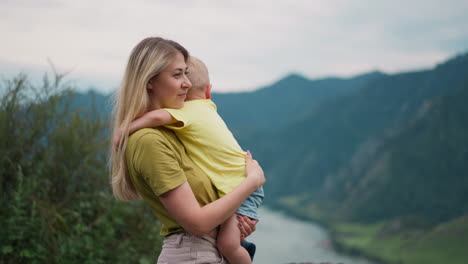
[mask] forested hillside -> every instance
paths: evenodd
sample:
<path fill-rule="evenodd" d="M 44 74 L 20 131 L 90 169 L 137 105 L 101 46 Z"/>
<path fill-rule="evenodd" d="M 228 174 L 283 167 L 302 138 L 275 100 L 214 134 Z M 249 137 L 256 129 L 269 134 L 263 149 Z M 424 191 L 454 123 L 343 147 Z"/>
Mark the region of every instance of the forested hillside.
<path fill-rule="evenodd" d="M 384 219 L 390 219 L 400 216 L 416 216 L 430 223 L 440 223 L 468 213 L 468 108 L 466 103 L 468 99 L 468 83 L 445 94 L 424 101 L 415 113 L 395 135 L 385 138 L 383 142 L 366 162 L 359 165 L 360 169 L 350 167 L 329 180 L 335 182 L 334 186 L 330 186 L 323 191 L 330 194 L 328 198 L 337 197 L 335 201 L 339 210 L 335 213 L 353 219 L 370 221 Z"/>

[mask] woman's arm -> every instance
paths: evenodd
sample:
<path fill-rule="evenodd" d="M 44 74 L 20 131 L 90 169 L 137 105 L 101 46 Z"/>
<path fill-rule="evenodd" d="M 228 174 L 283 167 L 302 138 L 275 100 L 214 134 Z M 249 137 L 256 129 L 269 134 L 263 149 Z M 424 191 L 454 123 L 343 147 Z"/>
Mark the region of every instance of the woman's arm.
<path fill-rule="evenodd" d="M 178 223 L 188 232 L 198 236 L 201 236 L 208 233 L 229 218 L 240 206 L 244 200 L 258 188 L 265 183 L 265 179 L 263 171 L 257 161 L 253 159 L 249 152 L 246 158 L 246 170 L 247 178 L 238 186 L 232 191 L 221 198 L 207 205 L 200 207 L 188 183 L 187 182 L 161 195 L 160 198 L 161 202 Z"/>

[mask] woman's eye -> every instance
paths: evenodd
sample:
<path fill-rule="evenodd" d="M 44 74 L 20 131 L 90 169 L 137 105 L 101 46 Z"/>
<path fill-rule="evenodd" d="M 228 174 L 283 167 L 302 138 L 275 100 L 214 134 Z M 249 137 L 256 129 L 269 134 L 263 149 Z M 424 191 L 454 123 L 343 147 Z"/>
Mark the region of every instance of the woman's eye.
<path fill-rule="evenodd" d="M 176 77 L 179 77 L 183 74 L 181 73 L 177 73 L 173 75 Z"/>
<path fill-rule="evenodd" d="M 187 71 L 186 70 L 185 75 L 189 75 L 190 73 L 191 72 Z"/>

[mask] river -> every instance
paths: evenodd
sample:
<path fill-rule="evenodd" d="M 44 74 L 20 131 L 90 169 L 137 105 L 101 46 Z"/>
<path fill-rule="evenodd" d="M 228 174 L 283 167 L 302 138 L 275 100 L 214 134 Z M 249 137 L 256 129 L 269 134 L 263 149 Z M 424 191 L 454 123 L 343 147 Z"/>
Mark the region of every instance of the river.
<path fill-rule="evenodd" d="M 257 226 L 256 231 L 247 239 L 257 244 L 257 250 L 254 261 L 255 264 L 273 264 L 296 263 L 322 263 L 329 262 L 335 264 L 374 264 L 373 262 L 360 258 L 353 257 L 340 254 L 333 250 L 326 230 L 320 226 L 316 224 L 295 219 L 284 214 L 262 207 L 259 212 L 261 221 Z"/>

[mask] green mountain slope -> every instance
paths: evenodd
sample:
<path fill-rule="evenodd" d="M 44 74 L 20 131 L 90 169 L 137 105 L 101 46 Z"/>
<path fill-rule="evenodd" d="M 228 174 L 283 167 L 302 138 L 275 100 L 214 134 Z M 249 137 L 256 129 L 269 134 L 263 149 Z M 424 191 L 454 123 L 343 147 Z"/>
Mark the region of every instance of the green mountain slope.
<path fill-rule="evenodd" d="M 253 146 L 260 154 L 260 160 L 265 163 L 269 178 L 268 188 L 276 196 L 290 195 L 296 193 L 305 193 L 314 198 L 328 199 L 331 195 L 329 191 L 337 184 L 336 179 L 363 175 L 348 173 L 348 169 L 359 170 L 373 154 L 378 147 L 384 143 L 386 139 L 402 130 L 407 123 L 421 107 L 425 101 L 451 91 L 456 87 L 460 87 L 464 80 L 468 75 L 468 56 L 461 56 L 431 70 L 411 73 L 407 73 L 383 77 L 369 82 L 352 93 L 326 100 L 312 108 L 304 109 L 305 116 L 299 121 L 289 126 L 272 133 L 265 132 L 261 138 L 253 138 L 244 144 Z M 346 193 L 336 193 L 332 195 L 345 197 Z"/>
<path fill-rule="evenodd" d="M 416 216 L 432 223 L 442 222 L 464 214 L 468 211 L 468 144 L 468 108 L 466 104 L 468 97 L 468 82 L 467 85 L 454 92 L 425 101 L 415 115 L 398 134 L 385 140 L 384 144 L 375 152 L 372 158 L 368 159 L 362 170 L 347 170 L 353 174 L 349 178 L 355 181 L 342 178 L 341 183 L 327 191 L 331 193 L 346 193 L 345 199 L 335 199 L 339 209 L 334 212 L 353 219 L 370 221 L 389 219 L 400 216 Z M 340 183 L 340 178 L 335 180 Z"/>

